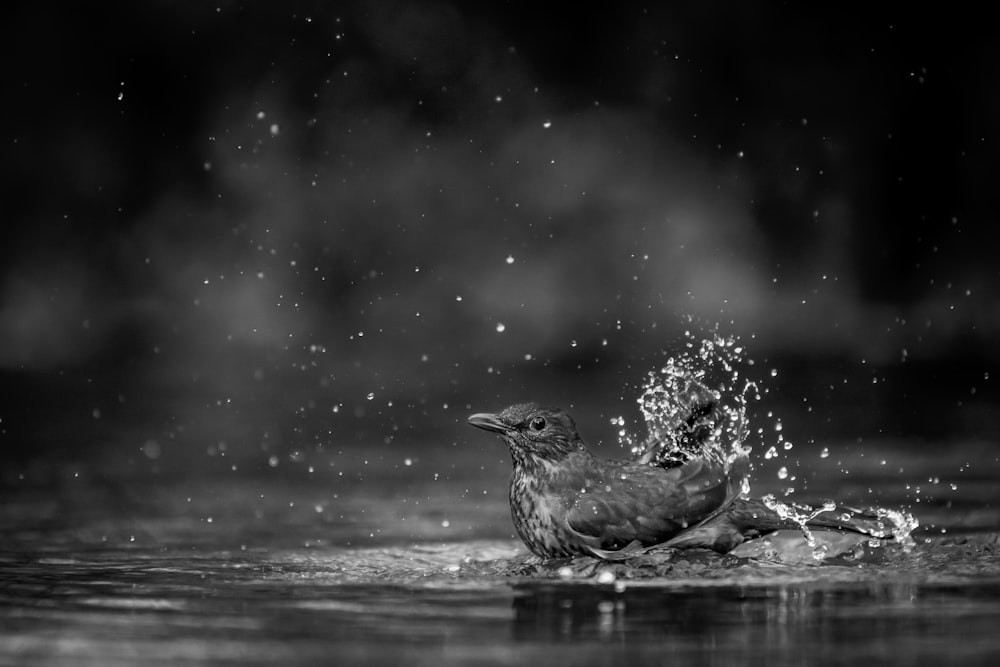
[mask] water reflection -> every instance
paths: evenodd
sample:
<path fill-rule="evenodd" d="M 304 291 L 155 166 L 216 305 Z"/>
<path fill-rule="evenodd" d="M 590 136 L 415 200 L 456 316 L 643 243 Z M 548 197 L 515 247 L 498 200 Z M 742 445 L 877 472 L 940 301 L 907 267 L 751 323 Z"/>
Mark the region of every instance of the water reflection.
<path fill-rule="evenodd" d="M 853 655 L 890 656 L 916 655 L 914 648 L 946 656 L 968 649 L 955 645 L 954 634 L 995 635 L 988 629 L 1000 622 L 1000 583 L 995 581 L 972 592 L 963 586 L 928 586 L 909 581 L 830 587 L 798 583 L 764 587 L 727 586 L 674 588 L 631 586 L 624 589 L 573 586 L 523 584 L 514 587 L 514 638 L 523 641 L 554 641 L 566 644 L 598 641 L 636 647 L 653 645 L 675 651 L 713 650 L 718 658 L 724 655 L 794 654 L 805 661 L 825 661 L 832 657 L 848 658 Z M 998 639 L 984 640 L 994 648 L 1000 647 Z M 820 651 L 836 650 L 836 656 L 822 655 Z"/>

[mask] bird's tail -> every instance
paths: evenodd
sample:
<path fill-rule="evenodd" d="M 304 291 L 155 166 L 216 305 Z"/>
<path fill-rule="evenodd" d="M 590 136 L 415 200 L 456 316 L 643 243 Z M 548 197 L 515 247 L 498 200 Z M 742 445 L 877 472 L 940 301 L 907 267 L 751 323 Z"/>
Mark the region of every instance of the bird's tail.
<path fill-rule="evenodd" d="M 822 509 L 805 514 L 794 512 L 784 512 L 774 508 L 774 504 L 761 499 L 740 498 L 735 501 L 727 514 L 743 529 L 761 533 L 800 528 L 804 525 L 809 528 L 846 531 L 870 536 L 874 538 L 893 538 L 896 534 L 897 522 L 891 514 L 880 510 L 863 510 L 844 507 L 826 510 Z"/>
<path fill-rule="evenodd" d="M 822 509 L 806 513 L 782 511 L 783 504 L 741 497 L 734 500 L 725 510 L 703 522 L 682 532 L 663 545 L 678 548 L 707 548 L 726 553 L 745 541 L 780 530 L 792 530 L 815 529 L 845 531 L 881 539 L 897 539 L 907 536 L 916 524 L 915 519 L 906 514 L 889 512 L 882 510 L 865 511 L 843 508 L 831 510 Z"/>

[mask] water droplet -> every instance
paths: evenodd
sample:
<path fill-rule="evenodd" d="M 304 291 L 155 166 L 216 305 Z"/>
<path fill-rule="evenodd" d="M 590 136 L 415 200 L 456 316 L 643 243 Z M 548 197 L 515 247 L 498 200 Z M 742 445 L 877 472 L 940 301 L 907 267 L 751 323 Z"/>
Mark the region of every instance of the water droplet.
<path fill-rule="evenodd" d="M 280 461 L 279 457 L 273 455 L 269 457 L 268 461 L 268 465 L 271 467 L 276 467 L 278 466 Z"/>
<path fill-rule="evenodd" d="M 601 584 L 610 584 L 615 582 L 617 577 L 613 571 L 609 570 L 602 570 L 597 577 L 597 582 Z"/>
<path fill-rule="evenodd" d="M 777 477 L 782 480 L 787 478 L 789 473 L 786 467 L 782 466 L 777 472 Z"/>
<path fill-rule="evenodd" d="M 375 393 L 373 392 L 371 392 L 367 394 L 366 398 L 370 401 L 374 399 L 375 397 Z"/>
<path fill-rule="evenodd" d="M 154 460 L 159 458 L 161 453 L 161 448 L 158 441 L 150 439 L 144 443 L 142 449 L 147 458 Z"/>
<path fill-rule="evenodd" d="M 515 260 L 515 259 L 512 255 L 508 255 L 505 260 L 508 265 L 514 264 Z"/>
<path fill-rule="evenodd" d="M 830 454 L 829 450 L 826 446 L 821 450 L 820 454 L 820 458 L 828 458 Z"/>
<path fill-rule="evenodd" d="M 496 332 L 500 333 L 504 332 L 506 328 L 505 324 L 501 322 L 502 323 L 497 323 L 496 328 Z"/>

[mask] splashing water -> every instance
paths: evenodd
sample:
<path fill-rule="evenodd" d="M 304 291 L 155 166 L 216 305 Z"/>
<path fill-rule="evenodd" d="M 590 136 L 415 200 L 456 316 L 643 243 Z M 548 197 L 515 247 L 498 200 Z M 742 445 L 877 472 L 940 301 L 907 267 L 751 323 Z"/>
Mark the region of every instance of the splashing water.
<path fill-rule="evenodd" d="M 669 358 L 663 367 L 647 374 L 638 401 L 648 435 L 641 438 L 633 437 L 623 428 L 619 431 L 619 444 L 629 449 L 634 459 L 663 467 L 674 467 L 699 457 L 723 464 L 731 482 L 732 495 L 750 496 L 749 457 L 752 448 L 745 442 L 749 431 L 747 412 L 748 397 L 759 401 L 760 395 L 756 382 L 741 378 L 740 369 L 746 362 L 745 349 L 735 337 L 723 337 L 717 334 L 699 341 L 691 332 L 685 332 L 686 350 Z M 909 512 L 878 507 L 859 509 L 842 507 L 840 516 L 820 520 L 820 524 L 848 526 L 871 536 L 870 546 L 880 546 L 882 540 L 890 540 L 907 550 L 915 544 L 910 536 L 920 522 Z M 817 562 L 828 557 L 828 547 L 817 540 L 808 524 L 821 516 L 838 512 L 837 503 L 827 499 L 818 508 L 789 500 L 781 501 L 769 494 L 762 499 L 766 507 L 798 527 Z M 624 418 L 616 417 L 611 423 L 624 427 Z M 777 451 L 772 445 L 764 457 L 771 458 Z"/>
<path fill-rule="evenodd" d="M 664 467 L 674 467 L 694 459 L 702 458 L 721 463 L 741 494 L 749 493 L 749 446 L 744 444 L 749 431 L 746 411 L 748 394 L 758 398 L 756 383 L 741 380 L 739 368 L 744 361 L 744 349 L 735 338 L 716 336 L 698 341 L 690 332 L 686 332 L 687 343 L 685 351 L 668 359 L 663 367 L 647 374 L 638 401 L 648 435 L 640 439 L 632 437 L 624 429 L 619 432 L 620 445 L 629 448 L 634 459 Z M 618 418 L 611 421 L 622 426 L 625 420 Z"/>
<path fill-rule="evenodd" d="M 876 547 L 883 546 L 882 540 L 890 540 L 905 551 L 911 550 L 916 545 L 910 534 L 919 526 L 919 521 L 909 512 L 879 507 L 871 507 L 863 509 L 843 507 L 841 513 L 832 519 L 831 523 L 849 526 L 870 536 L 869 546 Z M 762 498 L 765 506 L 775 512 L 781 519 L 791 521 L 797 525 L 807 543 L 813 549 L 812 556 L 817 561 L 821 561 L 828 555 L 826 546 L 818 542 L 812 530 L 807 524 L 823 514 L 837 512 L 838 506 L 831 500 L 827 500 L 818 508 L 796 502 L 782 502 L 769 493 Z"/>
<path fill-rule="evenodd" d="M 915 544 L 910 534 L 920 525 L 918 519 L 908 512 L 879 507 L 872 507 L 864 510 L 850 509 L 854 515 L 869 515 L 875 517 L 874 525 L 869 529 L 869 533 L 875 538 L 890 539 L 902 544 L 907 548 L 911 547 Z"/>
<path fill-rule="evenodd" d="M 798 525 L 808 546 L 813 549 L 812 555 L 815 560 L 820 561 L 826 557 L 828 549 L 826 545 L 820 544 L 807 523 L 824 513 L 837 511 L 837 504 L 830 500 L 826 500 L 820 508 L 814 508 L 808 505 L 791 502 L 785 503 L 776 499 L 771 493 L 762 498 L 765 506 L 772 510 L 783 520 L 790 520 Z"/>

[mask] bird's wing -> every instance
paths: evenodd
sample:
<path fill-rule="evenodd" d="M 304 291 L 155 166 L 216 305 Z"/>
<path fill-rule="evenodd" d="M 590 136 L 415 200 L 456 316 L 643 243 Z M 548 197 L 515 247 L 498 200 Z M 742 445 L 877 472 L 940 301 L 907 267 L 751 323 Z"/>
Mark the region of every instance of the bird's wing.
<path fill-rule="evenodd" d="M 667 469 L 633 463 L 609 462 L 609 467 L 583 492 L 575 496 L 567 509 L 566 524 L 595 548 L 618 551 L 636 541 L 645 546 L 665 541 L 685 528 L 705 519 L 726 505 L 728 494 L 728 479 L 723 466 L 704 460 L 695 460 L 675 468 Z"/>

